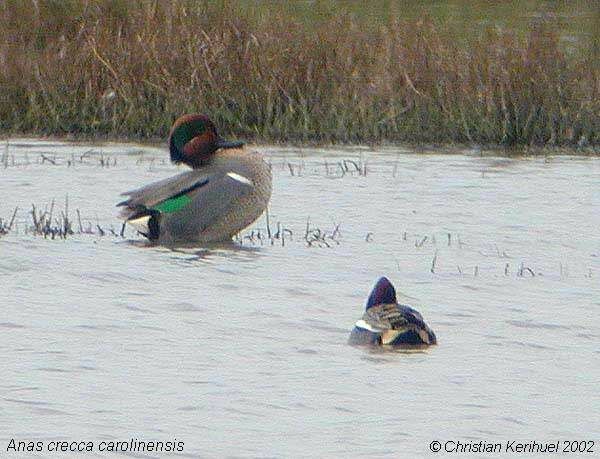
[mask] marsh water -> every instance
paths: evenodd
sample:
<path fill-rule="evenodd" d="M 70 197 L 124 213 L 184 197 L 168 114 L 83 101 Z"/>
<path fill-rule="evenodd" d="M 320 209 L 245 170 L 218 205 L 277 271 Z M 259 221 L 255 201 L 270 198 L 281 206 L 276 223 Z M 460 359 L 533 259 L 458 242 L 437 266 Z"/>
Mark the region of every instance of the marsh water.
<path fill-rule="evenodd" d="M 273 168 L 274 188 L 269 216 L 270 236 L 263 217 L 230 246 L 168 248 L 148 245 L 129 227 L 121 238 L 115 207 L 121 192 L 184 170 L 167 163 L 165 149 L 128 144 L 93 145 L 14 139 L 4 146 L 0 168 L 0 218 L 7 223 L 18 206 L 11 230 L 0 238 L 0 371 L 0 451 L 9 457 L 22 457 L 5 451 L 10 440 L 105 440 L 184 441 L 184 450 L 175 457 L 414 457 L 428 455 L 430 441 L 599 440 L 600 412 L 600 159 L 568 156 L 509 158 L 468 151 L 456 154 L 402 150 L 261 148 Z M 372 285 L 380 275 L 387 275 L 401 292 L 409 296 L 437 334 L 439 346 L 425 350 L 387 352 L 347 346 L 348 332 L 360 317 Z M 68 213 L 74 233 L 64 238 L 34 234 L 31 214 L 32 204 L 57 216 Z M 125 453 L 134 457 L 166 457 L 166 453 Z"/>

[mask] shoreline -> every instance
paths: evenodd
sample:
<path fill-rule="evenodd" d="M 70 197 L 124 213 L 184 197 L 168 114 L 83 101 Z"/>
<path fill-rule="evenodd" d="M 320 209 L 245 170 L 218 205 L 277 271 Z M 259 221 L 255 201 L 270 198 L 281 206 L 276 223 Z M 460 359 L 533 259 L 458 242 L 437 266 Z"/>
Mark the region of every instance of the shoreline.
<path fill-rule="evenodd" d="M 407 142 L 392 142 L 386 141 L 367 143 L 348 143 L 340 142 L 336 143 L 316 142 L 257 140 L 250 140 L 245 143 L 252 148 L 275 149 L 302 149 L 345 150 L 363 153 L 375 152 L 383 153 L 387 150 L 399 149 L 404 151 L 390 151 L 390 154 L 419 154 L 423 155 L 438 154 L 479 156 L 524 157 L 560 156 L 600 157 L 600 145 L 574 146 L 535 146 L 520 145 L 510 146 L 494 144 L 485 145 L 461 143 L 429 143 Z M 152 138 L 142 138 L 111 136 L 63 135 L 37 135 L 33 133 L 18 133 L 10 134 L 0 133 L 0 151 L 8 144 L 30 141 L 39 142 L 47 141 L 78 145 L 82 144 L 99 145 L 121 144 L 126 145 L 139 145 L 144 147 L 161 148 L 167 149 L 166 139 Z"/>

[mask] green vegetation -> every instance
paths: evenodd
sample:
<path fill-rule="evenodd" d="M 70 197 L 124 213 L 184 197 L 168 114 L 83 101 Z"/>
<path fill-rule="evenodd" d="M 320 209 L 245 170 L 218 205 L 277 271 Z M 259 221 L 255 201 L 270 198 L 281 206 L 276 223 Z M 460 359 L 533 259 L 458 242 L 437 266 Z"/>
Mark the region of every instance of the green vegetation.
<path fill-rule="evenodd" d="M 5 0 L 0 6 L 0 132 L 138 138 L 165 138 L 174 119 L 186 112 L 206 112 L 227 135 L 269 142 L 419 142 L 565 146 L 600 143 L 600 44 L 593 25 L 575 37 L 562 35 L 564 19 L 534 18 L 525 27 L 514 30 L 476 22 L 466 36 L 456 22 L 447 21 L 447 8 L 435 17 L 422 16 L 422 7 L 405 12 L 411 2 L 377 2 L 382 14 L 374 19 L 360 9 L 356 2 L 310 1 L 311 9 L 284 2 L 232 2 L 89 0 Z"/>

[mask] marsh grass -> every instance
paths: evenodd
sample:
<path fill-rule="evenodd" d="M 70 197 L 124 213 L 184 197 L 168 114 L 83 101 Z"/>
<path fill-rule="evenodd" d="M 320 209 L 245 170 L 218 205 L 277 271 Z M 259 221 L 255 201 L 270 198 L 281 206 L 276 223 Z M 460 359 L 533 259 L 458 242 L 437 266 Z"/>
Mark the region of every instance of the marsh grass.
<path fill-rule="evenodd" d="M 598 45 L 583 43 L 572 51 L 560 46 L 557 23 L 534 21 L 525 34 L 493 29 L 478 32 L 472 40 L 455 40 L 447 29 L 431 20 L 401 20 L 396 15 L 368 26 L 343 11 L 308 24 L 277 8 L 263 8 L 253 15 L 234 8 L 235 2 L 181 2 L 101 0 L 92 1 L 6 0 L 0 6 L 0 131 L 5 133 L 68 134 L 98 137 L 165 138 L 174 119 L 184 112 L 208 112 L 225 133 L 258 141 L 342 143 L 411 142 L 581 146 L 600 143 L 600 74 Z"/>
<path fill-rule="evenodd" d="M 561 278 L 580 277 L 582 269 L 585 279 L 595 277 L 593 267 L 582 266 L 577 273 L 570 273 L 569 266 L 559 261 L 555 271 L 546 269 L 542 272 L 539 268 L 516 257 L 509 255 L 495 244 L 488 244 L 487 250 L 462 241 L 460 234 L 453 233 L 421 234 L 404 231 L 397 233 L 395 241 L 401 243 L 396 246 L 400 253 L 419 253 L 423 260 L 431 260 L 421 265 L 433 276 L 453 276 L 476 278 L 481 276 L 526 278 L 530 279 L 557 275 Z M 90 237 L 114 240 L 146 241 L 138 232 L 122 223 L 112 224 L 102 224 L 96 219 L 83 218 L 79 209 L 75 211 L 76 216 L 72 218 L 69 213 L 69 201 L 66 197 L 64 205 L 61 210 L 54 200 L 43 206 L 32 204 L 30 210 L 15 207 L 8 218 L 0 218 L 0 236 L 24 234 L 43 238 L 52 241 L 64 241 L 77 237 L 81 238 Z M 300 245 L 310 250 L 333 250 L 343 244 L 361 242 L 367 244 L 390 244 L 390 239 L 380 239 L 376 233 L 368 232 L 364 238 L 355 234 L 342 238 L 341 223 L 333 223 L 331 227 L 319 226 L 306 217 L 304 228 L 297 228 L 278 221 L 274 224 L 269 213 L 264 213 L 263 220 L 234 236 L 234 241 L 241 246 L 260 247 L 296 247 Z M 447 260 L 460 260 L 467 264 L 453 264 Z M 396 258 L 397 269 L 403 273 L 401 265 Z M 146 247 L 155 247 L 156 243 L 146 243 Z M 27 218 L 20 218 L 24 212 Z"/>
<path fill-rule="evenodd" d="M 0 235 L 4 235 L 9 233 L 13 228 L 13 227 L 18 210 L 18 207 L 15 207 L 14 211 L 11 218 L 7 221 L 0 218 Z"/>
<path fill-rule="evenodd" d="M 21 168 L 31 166 L 58 166 L 70 168 L 74 168 L 81 166 L 96 167 L 102 169 L 111 169 L 117 167 L 119 159 L 115 156 L 106 155 L 101 152 L 95 152 L 91 150 L 80 155 L 59 155 L 47 153 L 39 153 L 30 158 L 30 155 L 26 153 L 22 155 L 6 152 L 0 155 L 0 169 L 17 168 Z M 166 160 L 157 160 L 153 158 L 148 160 L 141 158 L 136 161 L 135 166 L 146 165 L 150 168 L 155 162 L 159 164 L 166 164 Z"/>
<path fill-rule="evenodd" d="M 68 198 L 65 202 L 64 211 L 61 211 L 59 216 L 54 214 L 55 208 L 55 201 L 53 200 L 49 209 L 40 210 L 34 204 L 30 213 L 32 222 L 28 229 L 35 235 L 40 235 L 46 238 L 48 237 L 52 239 L 58 238 L 65 239 L 70 235 L 74 234 L 71 222 L 68 215 Z"/>
<path fill-rule="evenodd" d="M 15 207 L 10 219 L 0 218 L 0 237 L 12 233 L 22 233 L 53 240 L 57 239 L 64 240 L 74 235 L 85 235 L 125 237 L 125 225 L 122 226 L 120 232 L 115 231 L 114 226 L 106 227 L 101 226 L 99 222 L 93 222 L 89 219 L 82 219 L 80 210 L 76 209 L 77 221 L 71 219 L 69 211 L 69 201 L 67 195 L 63 208 L 59 209 L 54 198 L 49 205 L 42 206 L 33 204 L 24 219 L 17 219 L 19 212 L 19 207 Z"/>

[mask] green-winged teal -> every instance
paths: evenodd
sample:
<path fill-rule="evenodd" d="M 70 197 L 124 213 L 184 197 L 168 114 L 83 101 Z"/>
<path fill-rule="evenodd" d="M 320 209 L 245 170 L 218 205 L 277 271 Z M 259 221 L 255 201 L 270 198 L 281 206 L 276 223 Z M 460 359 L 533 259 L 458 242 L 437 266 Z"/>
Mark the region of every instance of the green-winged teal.
<path fill-rule="evenodd" d="M 170 132 L 169 141 L 170 158 L 173 163 L 186 163 L 192 170 L 123 194 L 129 198 L 117 205 L 125 207 L 119 215 L 134 226 L 149 239 L 163 244 L 227 241 L 258 218 L 266 208 L 270 199 L 272 182 L 270 167 L 257 152 L 248 151 L 241 142 L 226 141 L 219 136 L 212 121 L 205 115 L 196 114 L 183 116 L 176 120 Z"/>
<path fill-rule="evenodd" d="M 360 344 L 400 346 L 409 345 L 432 345 L 437 344 L 436 336 L 426 323 L 420 313 L 409 306 L 397 303 L 395 288 L 387 278 L 382 276 L 374 287 L 367 302 L 366 310 L 361 320 L 357 321 L 349 339 L 350 344 Z"/>

